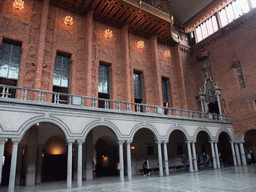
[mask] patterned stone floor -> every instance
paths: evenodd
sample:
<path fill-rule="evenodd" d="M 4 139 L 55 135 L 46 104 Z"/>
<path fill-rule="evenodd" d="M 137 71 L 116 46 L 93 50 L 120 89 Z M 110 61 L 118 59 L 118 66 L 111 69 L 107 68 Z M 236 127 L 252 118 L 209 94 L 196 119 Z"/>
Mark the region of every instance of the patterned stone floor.
<path fill-rule="evenodd" d="M 83 181 L 83 185 L 80 189 L 76 187 L 76 182 L 74 181 L 71 189 L 66 189 L 66 182 L 62 182 L 44 183 L 39 185 L 23 187 L 17 186 L 16 185 L 15 192 L 51 192 L 49 191 L 58 192 L 132 192 L 217 192 L 256 192 L 256 166 L 240 166 L 236 167 L 228 167 L 216 170 L 210 169 L 206 170 L 202 169 L 198 172 L 191 173 L 179 171 L 180 172 L 170 172 L 170 176 L 159 177 L 155 174 L 146 177 L 140 176 L 134 176 L 132 182 L 128 182 L 126 177 L 124 182 L 119 182 L 119 177 L 110 177 L 98 178 L 91 181 Z M 7 191 L 7 187 L 0 187 L 0 192 L 4 192 Z"/>

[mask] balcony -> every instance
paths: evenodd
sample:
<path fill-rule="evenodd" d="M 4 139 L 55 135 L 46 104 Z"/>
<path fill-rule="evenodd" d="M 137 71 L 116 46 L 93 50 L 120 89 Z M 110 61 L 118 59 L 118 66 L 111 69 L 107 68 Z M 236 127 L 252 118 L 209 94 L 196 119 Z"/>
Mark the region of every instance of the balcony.
<path fill-rule="evenodd" d="M 227 123 L 231 123 L 230 117 L 223 115 L 187 110 L 158 106 L 142 104 L 106 99 L 89 97 L 77 95 L 74 95 L 56 92 L 51 92 L 47 91 L 16 87 L 17 86 L 1 85 L 0 83 L 0 102 L 13 102 L 21 104 L 34 105 L 40 105 L 61 108 L 79 109 L 86 110 L 95 110 L 104 112 L 108 112 L 126 114 L 130 114 L 144 116 L 154 116 L 167 118 L 174 119 L 180 119 L 198 121 L 205 121 Z"/>

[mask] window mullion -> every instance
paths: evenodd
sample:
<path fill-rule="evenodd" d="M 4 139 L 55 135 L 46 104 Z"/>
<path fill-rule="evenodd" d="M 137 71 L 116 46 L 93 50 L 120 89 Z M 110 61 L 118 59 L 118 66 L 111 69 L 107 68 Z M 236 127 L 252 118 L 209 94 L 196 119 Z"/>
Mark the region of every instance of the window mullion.
<path fill-rule="evenodd" d="M 12 60 L 11 62 L 11 60 L 13 52 L 13 45 L 11 45 L 11 49 L 9 59 L 8 70 L 7 74 L 7 78 L 9 78 L 9 72 Z"/>

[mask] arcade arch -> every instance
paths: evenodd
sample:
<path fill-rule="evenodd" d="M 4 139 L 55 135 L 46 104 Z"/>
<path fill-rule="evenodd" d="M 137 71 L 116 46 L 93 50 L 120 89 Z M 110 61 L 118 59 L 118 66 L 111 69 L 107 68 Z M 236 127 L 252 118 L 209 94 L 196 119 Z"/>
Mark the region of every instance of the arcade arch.
<path fill-rule="evenodd" d="M 256 155 L 256 129 L 252 129 L 252 130 L 247 131 L 244 136 L 244 146 L 246 154 L 248 154 L 249 150 L 250 151 L 254 152 L 252 153 Z"/>

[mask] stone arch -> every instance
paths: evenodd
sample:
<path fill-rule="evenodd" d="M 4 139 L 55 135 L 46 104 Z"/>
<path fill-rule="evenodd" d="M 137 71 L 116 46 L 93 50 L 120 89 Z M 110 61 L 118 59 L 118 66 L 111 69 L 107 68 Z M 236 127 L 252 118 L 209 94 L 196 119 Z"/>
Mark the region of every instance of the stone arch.
<path fill-rule="evenodd" d="M 241 140 L 244 141 L 245 137 L 246 134 L 250 131 L 251 131 L 255 130 L 256 132 L 256 129 L 249 129 L 245 131 L 242 136 Z"/>
<path fill-rule="evenodd" d="M 203 127 L 199 127 L 195 130 L 194 134 L 194 138 L 196 139 L 199 133 L 199 132 L 203 131 L 206 132 L 209 138 L 207 138 L 211 141 L 215 139 L 212 135 L 211 133 L 207 128 Z"/>
<path fill-rule="evenodd" d="M 224 132 L 225 133 L 229 136 L 230 141 L 234 140 L 233 136 L 231 135 L 229 131 L 225 128 L 220 128 L 222 129 L 219 129 L 216 135 L 216 138 L 219 139 L 220 134 Z"/>
<path fill-rule="evenodd" d="M 101 126 L 106 127 L 112 130 L 115 134 L 118 140 L 119 140 L 123 137 L 120 135 L 122 135 L 120 131 L 117 126 L 110 122 L 105 121 L 101 122 L 103 121 L 97 121 L 95 122 L 95 121 L 89 124 L 85 127 L 83 133 L 82 131 L 83 138 L 86 139 L 90 131 L 96 127 L 100 127 Z"/>
<path fill-rule="evenodd" d="M 24 123 L 23 124 L 19 129 L 20 131 L 20 138 L 23 138 L 25 134 L 31 127 L 37 123 L 50 123 L 56 125 L 64 134 L 67 140 L 70 136 L 70 130 L 68 126 L 63 122 L 60 120 L 56 118 L 50 117 L 40 117 L 42 118 L 35 117 L 37 118 L 33 118 Z"/>
<path fill-rule="evenodd" d="M 169 140 L 170 136 L 173 131 L 178 130 L 182 132 L 185 136 L 185 140 L 189 140 L 190 137 L 188 133 L 185 128 L 179 125 L 173 125 L 173 126 L 169 128 L 166 134 L 167 139 Z"/>
<path fill-rule="evenodd" d="M 135 135 L 138 131 L 139 130 L 145 128 L 145 129 L 149 129 L 154 135 L 156 140 L 160 140 L 160 135 L 156 128 L 154 126 L 147 124 L 137 124 L 137 125 L 133 127 L 130 133 L 130 137 L 132 142 Z"/>

